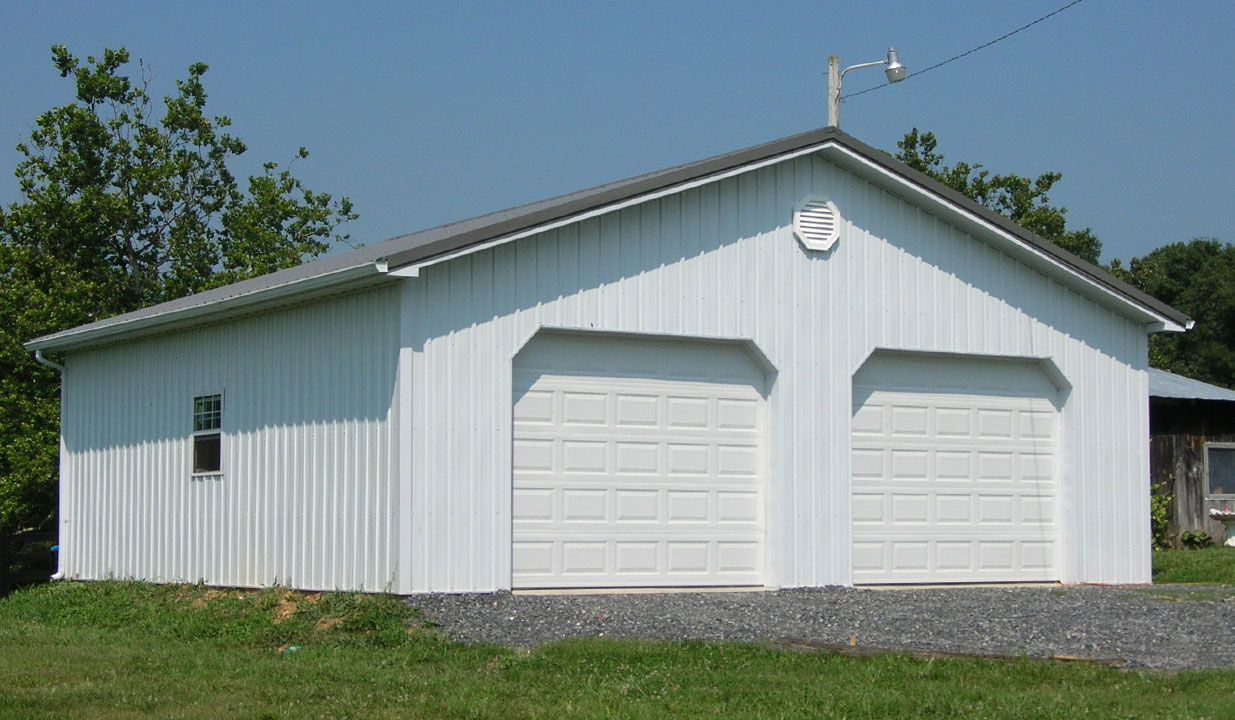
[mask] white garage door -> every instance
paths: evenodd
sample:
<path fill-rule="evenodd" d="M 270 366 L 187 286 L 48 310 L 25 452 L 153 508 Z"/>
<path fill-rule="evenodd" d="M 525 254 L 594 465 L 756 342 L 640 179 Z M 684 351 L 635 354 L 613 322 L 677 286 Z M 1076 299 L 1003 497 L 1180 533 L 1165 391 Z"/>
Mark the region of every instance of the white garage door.
<path fill-rule="evenodd" d="M 1058 412 L 1051 400 L 1058 392 L 1035 362 L 947 359 L 889 354 L 874 356 L 854 379 L 853 478 L 854 583 L 871 583 L 1052 581 L 1058 579 Z"/>
<path fill-rule="evenodd" d="M 763 428 L 762 372 L 741 348 L 727 345 L 604 339 L 552 335 L 535 340 L 516 360 L 513 415 L 513 584 L 515 588 L 728 585 L 762 584 L 764 563 Z"/>

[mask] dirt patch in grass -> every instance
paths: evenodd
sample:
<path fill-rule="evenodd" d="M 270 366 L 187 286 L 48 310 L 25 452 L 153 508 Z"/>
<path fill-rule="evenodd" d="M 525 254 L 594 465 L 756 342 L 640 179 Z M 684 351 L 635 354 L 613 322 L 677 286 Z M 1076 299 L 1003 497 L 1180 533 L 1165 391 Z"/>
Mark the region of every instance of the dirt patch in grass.
<path fill-rule="evenodd" d="M 336 627 L 341 624 L 343 619 L 339 617 L 325 617 L 320 619 L 314 624 L 314 632 L 324 632 Z"/>

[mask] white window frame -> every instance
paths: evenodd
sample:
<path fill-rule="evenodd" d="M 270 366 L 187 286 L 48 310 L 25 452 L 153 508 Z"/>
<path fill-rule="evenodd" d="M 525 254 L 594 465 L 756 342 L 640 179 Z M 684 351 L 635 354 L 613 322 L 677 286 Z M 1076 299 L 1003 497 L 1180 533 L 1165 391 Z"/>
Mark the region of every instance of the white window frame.
<path fill-rule="evenodd" d="M 225 442 L 224 421 L 226 401 L 225 395 L 222 389 L 215 389 L 193 393 L 190 399 L 189 418 L 189 457 L 190 475 L 195 478 L 223 476 Z M 205 471 L 196 471 L 196 439 L 201 436 L 217 435 L 219 439 L 219 465 L 217 470 Z M 206 430 L 195 430 L 197 399 L 217 396 L 219 400 L 219 420 L 218 427 Z"/>
<path fill-rule="evenodd" d="M 1203 446 L 1204 459 L 1205 489 L 1205 494 L 1207 498 L 1221 498 L 1226 499 L 1235 498 L 1235 485 L 1228 492 L 1216 493 L 1211 491 L 1210 474 L 1210 448 L 1235 452 L 1235 442 L 1205 442 Z"/>

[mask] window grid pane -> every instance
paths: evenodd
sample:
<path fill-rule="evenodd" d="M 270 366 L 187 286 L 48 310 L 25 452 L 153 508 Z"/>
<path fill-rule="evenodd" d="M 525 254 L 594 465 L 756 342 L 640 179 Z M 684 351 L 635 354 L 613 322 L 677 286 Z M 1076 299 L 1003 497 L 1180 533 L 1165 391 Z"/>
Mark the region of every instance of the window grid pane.
<path fill-rule="evenodd" d="M 197 474 L 212 473 L 218 473 L 221 469 L 221 438 L 219 434 L 206 434 L 193 437 L 193 473 Z"/>
<path fill-rule="evenodd" d="M 1228 495 L 1235 494 L 1235 447 L 1217 447 L 1211 446 L 1207 448 L 1207 466 L 1209 493 L 1215 495 Z"/>
<path fill-rule="evenodd" d="M 194 407 L 193 428 L 194 432 L 217 430 L 221 428 L 221 395 L 216 394 L 207 396 L 201 396 L 194 398 Z"/>

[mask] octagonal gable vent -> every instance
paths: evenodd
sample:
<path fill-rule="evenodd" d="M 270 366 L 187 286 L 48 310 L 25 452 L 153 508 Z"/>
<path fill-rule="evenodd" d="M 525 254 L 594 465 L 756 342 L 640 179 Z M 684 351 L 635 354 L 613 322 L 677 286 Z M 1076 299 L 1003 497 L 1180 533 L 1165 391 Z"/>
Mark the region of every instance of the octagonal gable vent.
<path fill-rule="evenodd" d="M 821 251 L 830 249 L 838 239 L 841 219 L 833 202 L 819 198 L 806 198 L 800 203 L 794 214 L 794 233 L 806 249 Z"/>

